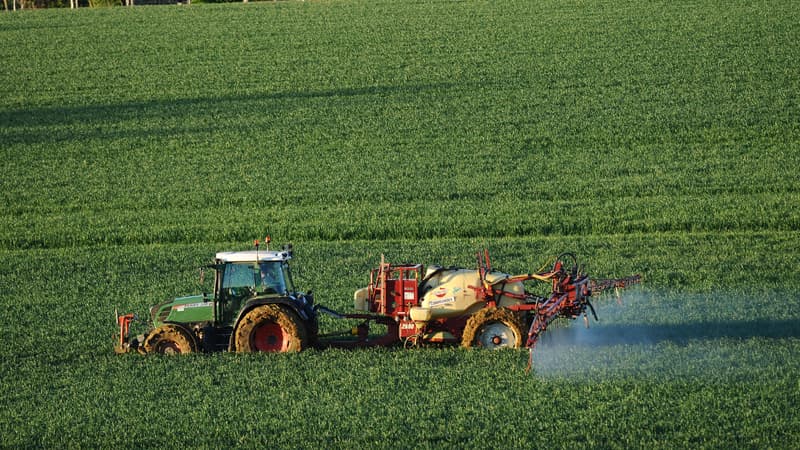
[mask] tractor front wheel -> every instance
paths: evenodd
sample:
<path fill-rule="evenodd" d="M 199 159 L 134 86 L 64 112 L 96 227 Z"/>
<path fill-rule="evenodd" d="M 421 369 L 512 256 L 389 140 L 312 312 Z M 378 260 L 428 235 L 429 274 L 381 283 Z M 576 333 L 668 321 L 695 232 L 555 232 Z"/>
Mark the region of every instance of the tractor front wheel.
<path fill-rule="evenodd" d="M 173 354 L 182 354 L 196 352 L 197 350 L 194 341 L 187 331 L 180 327 L 170 324 L 164 324 L 151 332 L 145 340 L 143 346 L 146 353 Z"/>
<path fill-rule="evenodd" d="M 518 314 L 505 308 L 485 308 L 472 315 L 466 324 L 462 338 L 462 346 L 470 348 L 475 347 L 491 349 L 510 348 L 518 348 L 522 346 L 523 340 L 523 328 Z"/>
<path fill-rule="evenodd" d="M 304 325 L 296 314 L 278 305 L 265 305 L 249 311 L 241 320 L 235 331 L 235 351 L 240 352 L 296 352 L 304 349 L 307 345 L 307 333 Z"/>

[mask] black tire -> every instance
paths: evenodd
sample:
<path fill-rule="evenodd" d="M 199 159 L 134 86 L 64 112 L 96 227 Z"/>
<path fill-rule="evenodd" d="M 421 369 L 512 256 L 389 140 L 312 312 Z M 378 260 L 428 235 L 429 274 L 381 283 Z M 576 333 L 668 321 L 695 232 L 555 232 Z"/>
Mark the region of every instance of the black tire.
<path fill-rule="evenodd" d="M 484 308 L 471 316 L 466 325 L 462 337 L 462 346 L 469 348 L 488 348 L 492 349 L 509 348 L 520 348 L 523 344 L 523 331 L 522 322 L 519 314 L 505 308 Z"/>
<path fill-rule="evenodd" d="M 308 340 L 306 327 L 295 313 L 279 305 L 264 305 L 250 311 L 241 319 L 235 331 L 234 348 L 236 352 L 298 352 L 308 347 Z"/>
<path fill-rule="evenodd" d="M 171 354 L 185 354 L 197 351 L 194 339 L 188 332 L 181 327 L 171 324 L 164 324 L 151 332 L 145 340 L 143 346 L 146 353 Z"/>

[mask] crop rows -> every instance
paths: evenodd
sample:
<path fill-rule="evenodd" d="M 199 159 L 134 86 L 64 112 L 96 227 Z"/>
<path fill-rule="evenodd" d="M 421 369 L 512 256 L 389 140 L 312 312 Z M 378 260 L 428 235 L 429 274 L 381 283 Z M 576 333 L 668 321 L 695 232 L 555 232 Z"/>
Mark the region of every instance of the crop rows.
<path fill-rule="evenodd" d="M 786 231 L 798 229 L 797 179 L 780 175 L 782 168 L 798 165 L 798 147 L 796 48 L 779 45 L 799 38 L 785 2 L 771 2 L 765 15 L 753 17 L 750 5 L 736 5 L 728 22 L 713 14 L 688 14 L 701 6 L 649 5 L 661 13 L 653 18 L 630 5 L 623 9 L 625 21 L 611 11 L 542 4 L 541 9 L 472 5 L 467 15 L 433 1 L 374 21 L 366 30 L 351 17 L 391 7 L 387 5 L 230 7 L 161 12 L 84 11 L 64 18 L 63 41 L 29 31 L 46 26 L 54 11 L 13 18 L 4 32 L 5 40 L 22 44 L 3 49 L 4 60 L 21 60 L 34 49 L 41 56 L 4 74 L 0 136 L 4 142 L 3 221 L 0 243 L 6 249 L 105 244 L 248 240 L 256 228 L 268 227 L 293 239 L 325 240 L 687 232 Z M 245 17 L 236 47 L 224 40 L 226 23 Z M 304 31 L 310 21 L 319 30 L 333 29 L 314 40 Z M 153 22 L 139 36 L 122 24 Z M 434 23 L 422 18 L 432 10 L 448 18 Z M 204 23 L 204 34 L 188 33 L 195 23 Z M 482 30 L 511 29 L 507 34 L 476 32 Z"/>
<path fill-rule="evenodd" d="M 197 266 L 210 257 L 207 245 L 169 246 L 135 246 L 7 252 L 3 273 L 4 337 L 15 345 L 1 349 L 4 396 L 2 420 L 8 444 L 45 445 L 61 440 L 110 446 L 123 444 L 150 445 L 157 440 L 179 445 L 270 445 L 283 447 L 331 445 L 411 446 L 421 438 L 407 434 L 407 428 L 415 428 L 429 446 L 541 446 L 556 438 L 583 445 L 617 445 L 618 441 L 659 447 L 702 445 L 780 446 L 797 438 L 797 424 L 792 421 L 797 395 L 797 279 L 772 280 L 782 287 L 764 289 L 756 278 L 770 272 L 759 268 L 741 285 L 699 292 L 673 287 L 635 289 L 624 296 L 621 307 L 609 296 L 596 301 L 600 321 L 587 330 L 574 322 L 546 333 L 535 355 L 533 376 L 524 374 L 527 352 L 471 352 L 458 349 L 312 351 L 298 355 L 244 357 L 232 355 L 169 358 L 112 355 L 110 339 L 113 307 L 144 313 L 149 305 L 168 297 L 199 290 Z M 304 243 L 297 248 L 297 284 L 315 290 L 318 302 L 347 311 L 352 290 L 366 282 L 366 273 L 384 251 L 398 258 L 467 265 L 476 242 L 439 240 L 430 242 L 394 242 Z M 624 260 L 619 247 L 596 241 L 584 249 L 595 257 L 589 263 L 624 272 L 645 263 L 672 264 L 670 276 L 687 277 L 682 285 L 703 289 L 704 279 L 724 275 L 720 262 L 698 257 L 683 267 L 668 258 Z M 567 244 L 547 240 L 518 241 L 491 241 L 496 263 L 513 271 L 541 264 L 540 256 Z M 326 331 L 342 330 L 350 325 L 331 320 L 322 322 Z M 388 414 L 391 422 L 375 429 L 371 423 Z M 516 411 L 500 424 L 495 416 L 506 410 Z M 675 251 L 664 243 L 655 252 Z M 242 248 L 241 244 L 227 243 L 219 248 Z M 179 419 L 165 419 L 165 410 Z"/>
<path fill-rule="evenodd" d="M 392 448 L 687 447 L 782 448 L 800 440 L 798 371 L 800 179 L 791 174 L 800 161 L 799 8 L 792 1 L 584 1 L 408 2 L 352 0 L 35 11 L 0 14 L 0 165 L 0 336 L 0 437 L 4 446 L 175 447 Z M 112 355 L 113 310 L 146 313 L 149 305 L 200 290 L 199 269 L 216 251 L 245 249 L 269 232 L 277 243 L 294 242 L 296 283 L 326 305 L 345 312 L 383 254 L 388 261 L 472 267 L 476 250 L 488 247 L 498 268 L 515 274 L 537 270 L 562 251 L 574 251 L 599 278 L 642 273 L 645 284 L 625 294 L 621 306 L 610 295 L 596 301 L 600 321 L 587 330 L 575 321 L 549 329 L 535 355 L 533 373 L 526 376 L 527 351 L 480 352 L 457 349 L 311 351 L 293 355 L 198 355 L 175 358 Z M 323 332 L 351 326 L 326 317 Z"/>

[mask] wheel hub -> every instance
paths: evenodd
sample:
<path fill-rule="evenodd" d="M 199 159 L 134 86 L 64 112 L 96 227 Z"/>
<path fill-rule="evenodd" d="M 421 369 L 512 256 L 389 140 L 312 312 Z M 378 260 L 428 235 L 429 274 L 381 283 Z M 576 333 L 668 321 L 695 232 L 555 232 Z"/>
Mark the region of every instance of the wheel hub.
<path fill-rule="evenodd" d="M 253 334 L 253 346 L 256 351 L 267 352 L 280 352 L 288 350 L 290 340 L 288 335 L 279 324 L 273 322 L 261 325 Z"/>
<path fill-rule="evenodd" d="M 512 328 L 501 322 L 493 322 L 483 327 L 478 335 L 477 340 L 481 347 L 492 349 L 513 347 L 514 341 L 514 334 Z"/>
<path fill-rule="evenodd" d="M 179 347 L 176 343 L 169 341 L 161 343 L 163 344 L 158 349 L 159 353 L 169 355 L 182 353 Z"/>

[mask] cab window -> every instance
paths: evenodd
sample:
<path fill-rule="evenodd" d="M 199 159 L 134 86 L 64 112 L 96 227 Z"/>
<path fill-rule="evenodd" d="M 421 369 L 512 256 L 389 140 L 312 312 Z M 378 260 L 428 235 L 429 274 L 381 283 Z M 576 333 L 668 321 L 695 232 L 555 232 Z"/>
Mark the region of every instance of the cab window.
<path fill-rule="evenodd" d="M 255 288 L 256 284 L 256 279 L 254 275 L 253 265 L 248 263 L 230 263 L 226 265 L 222 288 L 224 289 L 248 287 Z"/>
<path fill-rule="evenodd" d="M 261 262 L 259 266 L 260 272 L 260 280 L 259 291 L 270 293 L 276 293 L 283 294 L 287 292 L 286 283 L 283 270 L 282 262 Z"/>

